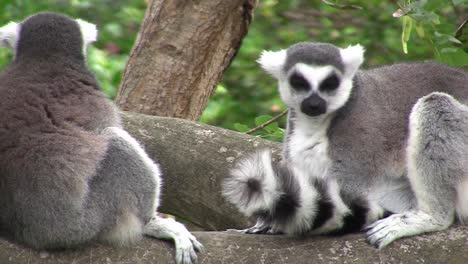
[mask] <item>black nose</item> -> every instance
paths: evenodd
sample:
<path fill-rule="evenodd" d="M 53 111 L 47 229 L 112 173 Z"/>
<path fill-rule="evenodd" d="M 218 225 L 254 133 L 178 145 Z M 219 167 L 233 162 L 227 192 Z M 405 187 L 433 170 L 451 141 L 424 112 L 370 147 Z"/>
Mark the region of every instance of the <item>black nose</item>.
<path fill-rule="evenodd" d="M 311 96 L 303 100 L 301 104 L 301 111 L 305 114 L 311 116 L 317 116 L 325 113 L 326 111 L 326 101 L 316 94 L 312 94 Z"/>

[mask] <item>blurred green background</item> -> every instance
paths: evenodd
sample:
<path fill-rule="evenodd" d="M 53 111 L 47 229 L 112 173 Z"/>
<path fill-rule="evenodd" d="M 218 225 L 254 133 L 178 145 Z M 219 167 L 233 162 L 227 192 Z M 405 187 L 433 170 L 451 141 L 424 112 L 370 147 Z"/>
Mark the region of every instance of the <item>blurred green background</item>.
<path fill-rule="evenodd" d="M 245 130 L 254 126 L 281 112 L 285 107 L 280 100 L 274 80 L 262 71 L 255 61 L 263 50 L 278 50 L 300 41 L 330 42 L 342 47 L 358 43 L 366 47 L 366 68 L 395 62 L 434 59 L 453 66 L 468 66 L 467 43 L 468 25 L 456 37 L 457 28 L 467 16 L 468 0 L 383 1 L 379 0 L 334 1 L 306 0 L 260 0 L 260 4 L 256 10 L 254 20 L 237 56 L 225 74 L 202 117 L 202 122 L 231 129 Z M 125 64 L 135 39 L 147 5 L 147 0 L 102 0 L 98 1 L 82 0 L 0 0 L 0 26 L 10 21 L 20 21 L 31 14 L 46 10 L 64 13 L 97 24 L 99 31 L 99 41 L 90 49 L 89 60 L 90 68 L 96 75 L 106 93 L 113 98 L 117 91 Z M 274 140 L 281 140 L 284 119 L 270 126 L 256 134 Z M 11 52 L 3 49 L 0 52 L 0 68 L 4 68 L 12 58 Z M 396 16 L 406 14 L 409 16 L 393 17 L 394 12 Z"/>

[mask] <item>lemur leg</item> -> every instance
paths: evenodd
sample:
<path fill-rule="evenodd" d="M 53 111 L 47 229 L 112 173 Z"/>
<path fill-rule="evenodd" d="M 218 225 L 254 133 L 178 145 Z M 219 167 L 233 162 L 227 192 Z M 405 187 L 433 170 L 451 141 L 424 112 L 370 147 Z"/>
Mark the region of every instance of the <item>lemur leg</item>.
<path fill-rule="evenodd" d="M 466 108 L 449 95 L 440 93 L 433 93 L 420 99 L 414 107 L 410 116 L 410 134 L 407 150 L 408 177 L 417 200 L 417 209 L 403 213 L 394 215 L 376 222 L 368 227 L 367 238 L 369 243 L 381 249 L 398 238 L 412 236 L 428 232 L 440 231 L 449 227 L 454 220 L 457 196 L 457 185 L 465 176 L 468 169 L 467 162 L 467 151 L 468 135 L 464 134 L 468 132 L 468 113 Z"/>
<path fill-rule="evenodd" d="M 136 203 L 126 205 L 130 208 L 140 206 L 140 216 L 143 217 L 143 226 L 141 230 L 141 234 L 161 239 L 169 239 L 174 240 L 176 249 L 176 262 L 180 264 L 184 264 L 196 262 L 197 256 L 195 252 L 201 250 L 202 246 L 190 232 L 181 224 L 172 219 L 167 219 L 157 216 L 156 210 L 159 204 L 159 197 L 161 182 L 159 167 L 151 160 L 141 146 L 125 131 L 119 128 L 113 127 L 109 127 L 104 130 L 104 134 L 110 135 L 113 149 L 108 150 L 113 153 L 122 152 L 119 156 L 112 159 L 112 164 L 116 166 L 115 171 L 120 171 L 119 175 L 126 178 L 133 192 L 141 193 L 141 197 L 137 197 Z M 138 173 L 131 175 L 125 175 L 130 171 Z M 113 233 L 120 233 L 117 230 Z"/>

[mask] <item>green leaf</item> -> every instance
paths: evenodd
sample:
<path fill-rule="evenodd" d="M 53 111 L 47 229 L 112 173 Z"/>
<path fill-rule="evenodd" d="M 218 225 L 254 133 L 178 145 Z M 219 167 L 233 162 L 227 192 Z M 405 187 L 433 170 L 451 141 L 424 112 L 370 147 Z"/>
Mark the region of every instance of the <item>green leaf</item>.
<path fill-rule="evenodd" d="M 255 118 L 255 125 L 258 126 L 263 124 L 268 121 L 272 119 L 274 117 L 267 115 L 262 115 Z"/>
<path fill-rule="evenodd" d="M 220 94 L 222 94 L 223 95 L 228 93 L 228 90 L 223 86 L 224 85 L 218 84 L 216 88 L 215 93 Z"/>
<path fill-rule="evenodd" d="M 452 36 L 448 34 L 444 34 L 439 32 L 435 32 L 435 34 L 436 40 L 438 45 L 444 45 L 450 43 L 459 44 L 459 45 L 463 44 L 462 42 L 453 36 Z"/>
<path fill-rule="evenodd" d="M 403 29 L 402 32 L 401 39 L 403 50 L 403 51 L 406 55 L 408 53 L 407 44 L 410 37 L 411 32 L 412 28 L 412 22 L 413 20 L 408 16 L 404 16 L 402 22 Z"/>
<path fill-rule="evenodd" d="M 272 134 L 277 132 L 280 129 L 277 122 L 275 122 L 270 124 L 264 128 L 268 133 L 272 133 Z"/>
<path fill-rule="evenodd" d="M 420 38 L 424 38 L 425 34 L 425 31 L 423 26 L 419 23 L 415 21 L 414 23 L 414 27 L 417 34 Z"/>
<path fill-rule="evenodd" d="M 235 129 L 240 132 L 245 132 L 251 129 L 247 126 L 247 125 L 239 123 L 235 123 L 234 126 Z"/>
<path fill-rule="evenodd" d="M 464 67 L 468 66 L 468 53 L 464 52 L 461 48 L 445 48 L 441 50 L 437 59 L 442 62 L 449 65 L 456 67 Z"/>

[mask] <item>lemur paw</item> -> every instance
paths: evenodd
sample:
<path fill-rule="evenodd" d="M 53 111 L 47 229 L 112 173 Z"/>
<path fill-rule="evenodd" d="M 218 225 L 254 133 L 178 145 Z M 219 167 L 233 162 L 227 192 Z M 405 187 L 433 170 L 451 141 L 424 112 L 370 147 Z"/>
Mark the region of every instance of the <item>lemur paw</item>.
<path fill-rule="evenodd" d="M 195 246 L 190 239 L 191 238 L 185 237 L 180 237 L 176 239 L 174 239 L 175 243 L 176 253 L 176 263 L 179 264 L 189 264 L 196 263 L 197 261 L 196 249 Z"/>
<path fill-rule="evenodd" d="M 197 262 L 197 256 L 196 252 L 199 252 L 203 250 L 202 244 L 186 229 L 184 225 L 170 218 L 166 218 L 154 217 L 145 227 L 144 232 L 146 235 L 151 236 L 162 239 L 171 239 L 174 241 L 176 253 L 176 264 L 191 264 Z"/>
<path fill-rule="evenodd" d="M 435 216 L 422 211 L 409 211 L 407 212 L 393 215 L 387 218 L 377 221 L 366 228 L 367 234 L 367 241 L 372 245 L 379 249 L 380 249 L 388 245 L 397 239 L 421 234 L 431 232 L 447 229 L 454 220 L 450 217 L 435 217 Z"/>
<path fill-rule="evenodd" d="M 180 229 L 180 233 L 174 237 L 175 246 L 176 250 L 176 264 L 191 264 L 197 262 L 197 256 L 196 252 L 200 252 L 204 249 L 202 244 L 182 225 L 181 225 L 183 229 Z"/>
<path fill-rule="evenodd" d="M 367 238 L 367 242 L 372 245 L 378 249 L 381 249 L 388 245 L 397 239 L 401 237 L 405 236 L 404 228 L 405 224 L 406 224 L 404 219 L 407 217 L 403 214 L 396 214 L 391 216 L 377 221 L 365 228 L 367 232 L 366 234 Z"/>

